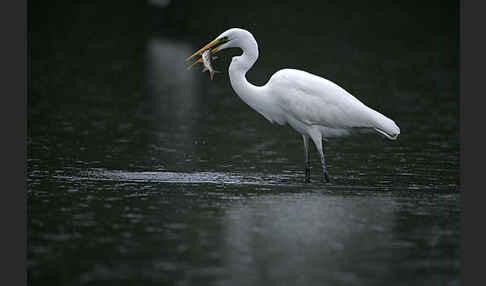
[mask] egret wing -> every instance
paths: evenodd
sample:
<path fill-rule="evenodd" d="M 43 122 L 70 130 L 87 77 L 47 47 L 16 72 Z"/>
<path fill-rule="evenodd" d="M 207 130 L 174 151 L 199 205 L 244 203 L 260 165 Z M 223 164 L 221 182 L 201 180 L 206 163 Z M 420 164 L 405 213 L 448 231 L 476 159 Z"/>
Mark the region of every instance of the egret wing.
<path fill-rule="evenodd" d="M 333 128 L 372 127 L 371 116 L 373 111 L 345 90 L 332 82 L 323 78 L 303 71 L 290 69 L 284 69 L 274 74 L 269 82 L 269 87 L 274 96 L 278 99 L 277 103 L 284 112 L 295 119 L 310 125 L 320 125 Z"/>

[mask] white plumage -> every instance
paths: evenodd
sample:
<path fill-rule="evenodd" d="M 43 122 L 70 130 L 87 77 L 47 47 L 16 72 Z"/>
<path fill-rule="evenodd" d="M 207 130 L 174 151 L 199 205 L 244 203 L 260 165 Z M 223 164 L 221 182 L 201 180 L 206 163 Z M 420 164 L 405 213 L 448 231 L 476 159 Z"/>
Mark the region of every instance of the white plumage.
<path fill-rule="evenodd" d="M 233 28 L 224 32 L 213 41 L 187 59 L 188 60 L 214 46 L 213 52 L 232 47 L 237 47 L 243 50 L 242 55 L 234 57 L 229 67 L 229 75 L 232 87 L 242 100 L 272 123 L 287 124 L 303 135 L 305 155 L 305 178 L 308 182 L 310 178 L 309 150 L 308 146 L 309 138 L 311 138 L 320 154 L 323 171 L 323 179 L 329 180 L 322 147 L 322 138 L 348 135 L 353 128 L 364 128 L 373 129 L 391 139 L 396 139 L 400 133 L 400 129 L 393 120 L 368 107 L 345 90 L 329 80 L 307 72 L 293 69 L 284 69 L 275 73 L 264 86 L 256 86 L 248 82 L 245 75 L 257 60 L 259 52 L 257 44 L 252 34 L 244 29 Z"/>

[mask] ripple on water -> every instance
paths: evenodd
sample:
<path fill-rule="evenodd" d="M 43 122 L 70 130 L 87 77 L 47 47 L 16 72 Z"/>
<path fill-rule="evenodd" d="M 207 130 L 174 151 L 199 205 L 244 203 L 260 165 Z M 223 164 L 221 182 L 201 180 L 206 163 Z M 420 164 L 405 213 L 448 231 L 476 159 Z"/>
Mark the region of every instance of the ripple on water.
<path fill-rule="evenodd" d="M 70 169 L 57 172 L 51 178 L 58 180 L 65 180 L 73 182 L 89 181 L 94 182 L 114 182 L 120 187 L 129 185 L 144 189 L 151 188 L 146 183 L 194 184 L 215 184 L 223 186 L 228 185 L 251 185 L 262 191 L 273 186 L 279 186 L 310 190 L 333 190 L 348 191 L 355 190 L 388 191 L 397 190 L 420 191 L 449 191 L 456 188 L 456 184 L 446 184 L 439 179 L 432 180 L 428 177 L 420 179 L 413 173 L 399 170 L 395 173 L 376 171 L 365 174 L 353 170 L 344 175 L 334 175 L 330 183 L 322 183 L 318 175 L 312 176 L 310 184 L 303 183 L 302 173 L 298 171 L 273 174 L 264 172 L 256 173 L 198 172 L 143 171 L 133 171 L 98 169 Z M 149 194 L 143 193 L 128 194 L 126 198 L 144 199 Z M 70 189 L 69 192 L 76 192 L 76 189 Z M 141 182 L 146 185 L 139 186 Z"/>
<path fill-rule="evenodd" d="M 117 170 L 92 169 L 87 171 L 72 172 L 70 173 L 75 175 L 59 174 L 52 177 L 58 179 L 64 179 L 72 181 L 80 181 L 84 180 L 93 181 L 110 181 L 128 183 L 148 182 L 163 183 L 173 183 L 196 184 L 206 183 L 213 184 L 267 185 L 288 185 L 288 181 L 292 180 L 296 182 L 301 182 L 296 178 L 298 174 L 271 175 L 273 174 L 245 174 L 243 175 L 219 172 L 162 172 L 133 172 Z M 300 173 L 298 177 L 300 178 Z"/>

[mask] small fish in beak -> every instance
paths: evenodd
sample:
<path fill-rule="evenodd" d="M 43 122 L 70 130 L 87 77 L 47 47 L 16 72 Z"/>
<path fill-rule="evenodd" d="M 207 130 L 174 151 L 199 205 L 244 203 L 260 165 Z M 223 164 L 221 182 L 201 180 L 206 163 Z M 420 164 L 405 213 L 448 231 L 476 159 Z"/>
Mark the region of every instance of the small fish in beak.
<path fill-rule="evenodd" d="M 204 66 L 202 72 L 204 72 L 208 70 L 210 74 L 210 78 L 212 81 L 215 73 L 219 73 L 219 71 L 216 71 L 213 66 L 212 63 L 213 59 L 214 60 L 218 58 L 215 56 L 211 56 L 211 51 L 212 50 L 208 49 L 202 53 L 201 56 L 202 61 Z"/>
<path fill-rule="evenodd" d="M 212 60 L 216 59 L 218 57 L 210 55 L 215 53 L 223 47 L 225 43 L 229 42 L 229 38 L 225 36 L 214 40 L 203 47 L 186 59 L 186 62 L 199 55 L 202 56 L 198 59 L 191 65 L 187 68 L 189 69 L 199 63 L 203 63 L 204 67 L 202 71 L 209 70 L 211 80 L 213 79 L 214 73 L 218 73 L 220 72 L 215 70 L 212 64 Z"/>

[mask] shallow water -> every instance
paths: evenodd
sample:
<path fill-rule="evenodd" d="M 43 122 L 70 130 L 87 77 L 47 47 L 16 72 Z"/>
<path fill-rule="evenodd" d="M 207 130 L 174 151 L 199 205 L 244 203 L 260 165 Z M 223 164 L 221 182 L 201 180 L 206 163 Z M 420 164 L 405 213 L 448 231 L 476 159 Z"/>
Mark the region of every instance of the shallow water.
<path fill-rule="evenodd" d="M 28 280 L 31 285 L 163 284 L 172 285 L 458 285 L 460 268 L 460 228 L 459 157 L 456 34 L 453 9 L 436 10 L 439 24 L 409 6 L 372 8 L 362 7 L 343 22 L 348 4 L 327 3 L 325 22 L 343 23 L 334 29 L 318 30 L 311 15 L 317 7 L 302 8 L 294 23 L 293 7 L 282 5 L 279 16 L 263 4 L 251 13 L 203 20 L 186 1 L 161 7 L 118 3 L 116 12 L 110 4 L 61 4 L 51 7 L 50 21 L 44 21 L 44 7 L 32 7 L 32 69 L 28 111 Z M 246 105 L 232 92 L 226 71 L 209 80 L 209 74 L 186 69 L 184 58 L 225 29 L 237 25 L 250 28 L 259 42 L 261 58 L 247 76 L 249 80 L 262 85 L 274 71 L 289 65 L 325 76 L 345 87 L 367 104 L 394 119 L 402 130 L 398 141 L 390 141 L 374 133 L 323 142 L 332 182 L 325 184 L 320 181 L 321 169 L 317 152 L 311 149 L 312 169 L 311 184 L 303 183 L 303 148 L 300 135 L 286 127 L 272 125 Z M 222 52 L 215 66 L 224 72 L 234 52 Z M 285 32 L 268 16 L 283 17 L 293 23 Z M 216 3 L 213 12 L 229 11 L 224 3 Z M 364 15 L 371 15 L 366 27 L 360 26 Z M 400 36 L 385 36 L 402 28 Z M 296 41 L 282 45 L 287 36 Z M 306 53 L 294 53 L 306 46 Z"/>

